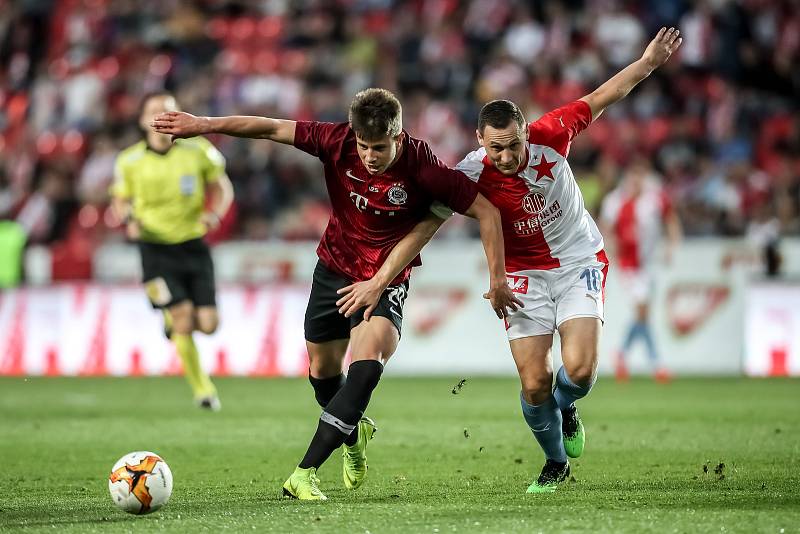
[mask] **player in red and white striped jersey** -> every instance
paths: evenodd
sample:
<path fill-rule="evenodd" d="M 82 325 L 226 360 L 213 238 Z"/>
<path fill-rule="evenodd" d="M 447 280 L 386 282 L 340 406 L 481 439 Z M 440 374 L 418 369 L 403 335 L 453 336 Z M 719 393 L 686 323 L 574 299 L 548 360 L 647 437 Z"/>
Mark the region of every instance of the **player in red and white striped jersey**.
<path fill-rule="evenodd" d="M 622 285 L 630 297 L 635 308 L 635 317 L 617 354 L 616 375 L 619 380 L 626 380 L 628 375 L 625 357 L 635 341 L 640 337 L 644 342 L 657 380 L 666 381 L 669 377 L 667 370 L 661 365 L 648 321 L 649 313 L 649 302 L 652 295 L 654 279 L 653 272 L 655 265 L 660 259 L 668 263 L 673 249 L 679 240 L 681 233 L 680 222 L 670 199 L 647 160 L 637 159 L 627 169 L 619 186 L 605 197 L 601 212 L 601 224 L 606 235 L 610 237 Z M 668 238 L 663 258 L 659 258 L 658 251 L 664 229 Z"/>
<path fill-rule="evenodd" d="M 525 306 L 509 314 L 505 323 L 511 349 L 522 382 L 521 403 L 524 417 L 545 453 L 547 460 L 538 479 L 527 490 L 532 493 L 553 491 L 569 474 L 568 456 L 577 458 L 583 451 L 585 434 L 573 402 L 588 394 L 595 380 L 599 341 L 603 318 L 604 287 L 608 264 L 603 248 L 603 239 L 595 223 L 585 209 L 581 195 L 567 160 L 571 141 L 609 106 L 623 98 L 655 69 L 664 64 L 681 43 L 678 30 L 662 28 L 646 49 L 642 57 L 618 73 L 592 93 L 546 114 L 538 120 L 527 124 L 519 107 L 508 100 L 496 100 L 485 105 L 480 113 L 477 133 L 480 149 L 469 154 L 457 167 L 477 183 L 479 189 L 501 212 L 509 284 Z M 554 390 L 551 351 L 555 330 L 560 333 L 563 365 L 557 374 Z"/>

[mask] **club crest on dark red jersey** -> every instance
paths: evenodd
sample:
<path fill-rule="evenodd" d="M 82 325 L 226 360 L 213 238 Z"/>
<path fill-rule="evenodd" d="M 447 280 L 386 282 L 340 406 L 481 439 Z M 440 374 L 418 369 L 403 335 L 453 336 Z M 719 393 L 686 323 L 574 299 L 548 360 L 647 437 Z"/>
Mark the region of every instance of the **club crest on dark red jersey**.
<path fill-rule="evenodd" d="M 408 198 L 408 193 L 403 189 L 402 184 L 394 184 L 388 191 L 387 195 L 390 203 L 397 205 L 401 205 L 405 204 Z"/>

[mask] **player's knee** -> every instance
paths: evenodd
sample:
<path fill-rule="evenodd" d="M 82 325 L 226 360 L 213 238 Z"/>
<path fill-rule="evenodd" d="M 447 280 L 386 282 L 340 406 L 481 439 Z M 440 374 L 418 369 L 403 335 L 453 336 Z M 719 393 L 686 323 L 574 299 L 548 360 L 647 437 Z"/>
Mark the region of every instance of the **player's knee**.
<path fill-rule="evenodd" d="M 173 332 L 183 335 L 191 334 L 194 329 L 194 324 L 193 307 L 189 304 L 180 304 L 169 308 L 169 312 L 172 319 L 172 328 Z"/>
<path fill-rule="evenodd" d="M 594 382 L 596 369 L 593 362 L 587 362 L 565 368 L 570 381 L 580 387 L 588 387 Z"/>
<path fill-rule="evenodd" d="M 212 334 L 217 330 L 219 325 L 219 319 L 215 314 L 214 316 L 198 317 L 196 322 L 196 326 L 199 331 L 203 333 L 208 335 Z"/>
<path fill-rule="evenodd" d="M 539 374 L 541 375 L 524 377 L 522 380 L 522 395 L 528 404 L 535 405 L 539 405 L 547 401 L 551 394 L 552 390 L 552 373 Z"/>
<path fill-rule="evenodd" d="M 194 331 L 194 327 L 193 322 L 191 318 L 184 320 L 173 320 L 172 331 L 177 334 L 184 335 L 190 335 Z"/>
<path fill-rule="evenodd" d="M 203 333 L 208 335 L 212 334 L 217 331 L 218 325 L 218 321 L 212 322 L 198 322 L 197 326 L 197 330 Z"/>
<path fill-rule="evenodd" d="M 347 340 L 335 341 L 321 344 L 306 342 L 306 346 L 309 357 L 309 369 L 312 376 L 319 378 L 325 378 L 335 376 L 342 373 L 342 366 L 347 347 Z"/>
<path fill-rule="evenodd" d="M 309 360 L 309 369 L 312 376 L 319 377 L 327 377 L 334 376 L 342 372 L 342 364 L 341 360 L 335 360 L 331 358 L 311 357 L 310 355 Z"/>

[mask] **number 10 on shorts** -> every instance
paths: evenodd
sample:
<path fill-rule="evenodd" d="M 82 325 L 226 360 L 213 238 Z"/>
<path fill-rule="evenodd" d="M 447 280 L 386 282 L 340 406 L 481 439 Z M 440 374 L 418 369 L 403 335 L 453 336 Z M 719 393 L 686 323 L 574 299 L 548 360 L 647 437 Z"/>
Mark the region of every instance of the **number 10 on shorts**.
<path fill-rule="evenodd" d="M 587 290 L 594 292 L 599 292 L 601 288 L 601 274 L 598 269 L 590 268 L 586 268 L 582 273 L 580 277 L 581 279 L 585 279 L 587 286 Z"/>

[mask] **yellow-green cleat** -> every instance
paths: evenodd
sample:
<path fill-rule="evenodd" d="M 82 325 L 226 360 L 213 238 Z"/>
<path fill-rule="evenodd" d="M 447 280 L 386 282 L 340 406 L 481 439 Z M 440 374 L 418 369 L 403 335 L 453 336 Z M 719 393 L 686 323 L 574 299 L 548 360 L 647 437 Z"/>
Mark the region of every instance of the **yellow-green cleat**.
<path fill-rule="evenodd" d="M 566 453 L 570 458 L 577 458 L 581 456 L 584 450 L 585 442 L 585 431 L 584 426 L 578 413 L 577 409 L 574 405 L 566 411 L 562 411 L 562 424 L 563 442 Z"/>
<path fill-rule="evenodd" d="M 358 424 L 358 440 L 353 446 L 343 445 L 343 478 L 345 486 L 349 489 L 354 490 L 360 487 L 363 483 L 368 469 L 366 453 L 367 444 L 372 438 L 377 429 L 374 422 L 369 417 L 362 417 Z"/>
<path fill-rule="evenodd" d="M 313 467 L 305 469 L 297 467 L 290 477 L 287 479 L 282 488 L 282 492 L 284 497 L 292 498 L 302 500 L 327 500 L 327 498 L 320 490 L 318 486 L 320 481 L 316 474 L 316 468 Z"/>
<path fill-rule="evenodd" d="M 526 493 L 551 493 L 556 491 L 558 484 L 564 481 L 569 475 L 571 470 L 569 462 L 561 463 L 548 459 L 545 464 L 538 479 L 529 486 Z"/>

